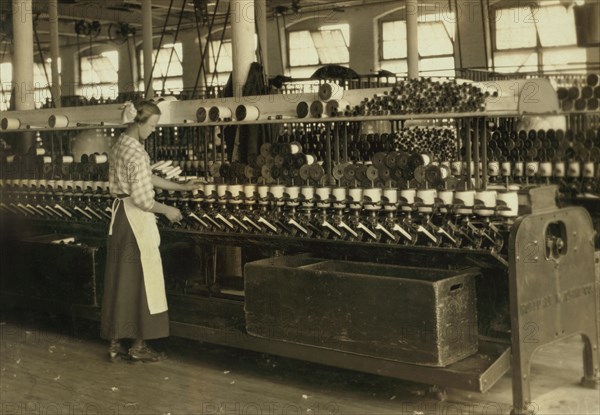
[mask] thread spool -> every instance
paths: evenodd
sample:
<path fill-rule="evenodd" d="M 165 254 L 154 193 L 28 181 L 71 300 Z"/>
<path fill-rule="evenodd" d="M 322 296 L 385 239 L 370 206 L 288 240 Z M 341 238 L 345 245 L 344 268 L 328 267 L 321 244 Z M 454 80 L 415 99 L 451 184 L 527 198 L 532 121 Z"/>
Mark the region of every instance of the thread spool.
<path fill-rule="evenodd" d="M 450 190 L 440 190 L 442 191 L 438 191 L 437 197 L 440 204 L 441 205 L 440 210 L 441 213 L 448 213 L 449 209 L 448 210 L 448 206 L 452 205 L 454 198 L 454 191 Z"/>
<path fill-rule="evenodd" d="M 510 161 L 506 161 L 501 163 L 501 172 L 503 177 L 510 177 L 512 173 L 512 166 Z"/>
<path fill-rule="evenodd" d="M 331 206 L 331 200 L 330 200 L 332 192 L 332 188 L 327 186 L 321 186 L 316 188 L 316 204 L 318 208 L 327 208 Z"/>
<path fill-rule="evenodd" d="M 344 187 L 335 187 L 332 189 L 332 193 L 333 207 L 339 209 L 343 209 L 346 205 L 347 189 Z"/>
<path fill-rule="evenodd" d="M 208 109 L 205 107 L 199 107 L 196 111 L 196 118 L 197 122 L 202 123 L 208 120 Z"/>
<path fill-rule="evenodd" d="M 68 127 L 69 125 L 69 120 L 67 116 L 63 115 L 58 115 L 52 114 L 48 119 L 48 123 L 49 127 L 54 128 L 61 128 Z"/>
<path fill-rule="evenodd" d="M 205 183 L 203 187 L 203 191 L 206 198 L 208 202 L 213 202 L 216 200 L 217 194 L 216 189 L 216 185 L 213 183 Z"/>
<path fill-rule="evenodd" d="M 323 102 L 319 101 L 313 101 L 311 105 L 310 106 L 310 115 L 315 118 L 320 118 L 327 117 L 326 108 Z"/>
<path fill-rule="evenodd" d="M 539 170 L 539 162 L 537 161 L 528 161 L 526 164 L 526 173 L 528 177 L 532 177 L 536 176 Z"/>
<path fill-rule="evenodd" d="M 583 177 L 586 178 L 594 178 L 595 167 L 593 162 L 585 162 L 584 164 L 583 173 Z"/>
<path fill-rule="evenodd" d="M 539 175 L 542 177 L 551 177 L 552 175 L 552 163 L 550 162 L 541 162 L 539 165 Z"/>
<path fill-rule="evenodd" d="M 290 152 L 292 155 L 299 154 L 302 150 L 302 145 L 298 142 L 295 141 L 290 143 Z"/>
<path fill-rule="evenodd" d="M 3 130 L 15 130 L 20 128 L 21 124 L 20 120 L 18 118 L 14 118 L 4 117 L 0 122 L 0 128 Z"/>
<path fill-rule="evenodd" d="M 225 203 L 227 198 L 227 194 L 228 186 L 230 185 L 224 184 L 217 184 L 216 188 L 217 196 L 220 204 L 221 203 Z"/>
<path fill-rule="evenodd" d="M 460 161 L 455 161 L 451 163 L 451 172 L 453 176 L 461 176 L 462 172 L 462 162 Z"/>
<path fill-rule="evenodd" d="M 306 154 L 306 163 L 307 165 L 311 165 L 315 163 L 316 161 L 316 160 L 315 156 L 310 154 Z"/>
<path fill-rule="evenodd" d="M 43 156 L 42 161 L 43 159 L 43 164 L 51 164 L 52 162 L 52 157 L 50 156 Z"/>
<path fill-rule="evenodd" d="M 475 198 L 476 202 L 474 212 L 480 216 L 486 217 L 493 216 L 496 205 L 497 196 L 497 192 L 493 190 L 486 190 L 484 191 L 477 191 L 475 194 Z"/>
<path fill-rule="evenodd" d="M 74 157 L 69 155 L 63 155 L 62 158 L 62 164 L 66 164 L 73 163 L 74 161 Z"/>
<path fill-rule="evenodd" d="M 499 216 L 506 217 L 516 217 L 518 214 L 518 193 L 515 191 L 509 191 L 505 192 L 501 192 L 497 194 L 497 204 L 501 207 L 505 207 L 509 210 L 502 209 L 498 211 Z"/>
<path fill-rule="evenodd" d="M 257 191 L 259 199 L 267 199 L 269 195 L 269 186 L 267 185 L 258 185 L 257 187 Z"/>
<path fill-rule="evenodd" d="M 255 106 L 241 104 L 236 107 L 235 114 L 237 121 L 250 120 L 258 120 L 260 114 L 260 110 Z"/>
<path fill-rule="evenodd" d="M 56 184 L 56 180 L 52 179 L 48 179 L 46 187 L 49 189 L 55 189 L 57 187 Z"/>
<path fill-rule="evenodd" d="M 297 104 L 296 109 L 296 114 L 298 118 L 305 118 L 309 115 L 310 111 L 310 106 L 307 102 L 303 101 L 302 101 Z"/>
<path fill-rule="evenodd" d="M 6 162 L 9 163 L 13 163 L 15 159 L 15 155 L 9 155 L 7 156 L 6 157 Z"/>
<path fill-rule="evenodd" d="M 500 175 L 500 163 L 497 161 L 490 161 L 488 164 L 488 175 L 492 177 L 496 177 Z"/>
<path fill-rule="evenodd" d="M 239 184 L 232 184 L 234 185 L 229 185 L 227 188 L 228 198 L 228 202 L 233 205 L 237 205 L 242 203 L 244 197 L 243 186 Z"/>
<path fill-rule="evenodd" d="M 300 187 L 298 186 L 286 186 L 285 189 L 284 193 L 284 197 L 286 200 L 286 205 L 292 207 L 300 206 L 299 205 Z"/>
<path fill-rule="evenodd" d="M 382 201 L 384 205 L 384 211 L 396 211 L 398 202 L 398 193 L 397 189 L 393 188 L 385 188 L 383 190 Z"/>
<path fill-rule="evenodd" d="M 332 99 L 326 103 L 326 107 L 325 110 L 328 116 L 332 117 L 336 116 L 350 105 L 348 101 L 335 99 Z"/>
<path fill-rule="evenodd" d="M 421 204 L 417 209 L 419 212 L 426 213 L 430 213 L 433 211 L 433 207 L 437 194 L 436 189 L 418 189 L 416 195 L 416 202 Z"/>
<path fill-rule="evenodd" d="M 278 202 L 280 202 L 283 204 L 284 193 L 285 191 L 285 186 L 277 184 L 269 186 L 268 194 Z"/>
<path fill-rule="evenodd" d="M 325 83 L 320 85 L 318 93 L 319 99 L 323 101 L 327 101 L 333 99 L 338 100 L 344 97 L 344 92 L 343 88 L 339 85 L 334 83 Z"/>
<path fill-rule="evenodd" d="M 356 210 L 360 210 L 362 208 L 363 192 L 363 188 L 361 188 L 355 187 L 357 188 L 352 188 L 348 189 L 348 195 L 349 205 L 350 209 Z"/>
<path fill-rule="evenodd" d="M 514 176 L 517 177 L 522 177 L 524 173 L 524 162 L 520 161 L 518 161 L 514 163 Z"/>
<path fill-rule="evenodd" d="M 401 210 L 405 212 L 410 212 L 413 210 L 413 206 L 415 202 L 416 193 L 416 189 L 402 189 L 400 192 L 400 202 Z"/>
<path fill-rule="evenodd" d="M 244 203 L 250 205 L 255 203 L 256 202 L 257 192 L 257 185 L 255 184 L 246 184 L 243 186 L 244 198 Z"/>
<path fill-rule="evenodd" d="M 580 162 L 576 161 L 574 161 L 569 163 L 568 171 L 567 173 L 569 178 L 576 178 L 580 177 L 581 173 L 581 166 Z"/>
<path fill-rule="evenodd" d="M 565 163 L 561 161 L 559 162 L 555 162 L 554 165 L 554 176 L 558 178 L 564 178 L 565 176 Z"/>
<path fill-rule="evenodd" d="M 36 148 L 35 149 L 35 155 L 38 156 L 43 156 L 46 152 L 47 151 L 43 148 L 40 147 Z"/>
<path fill-rule="evenodd" d="M 108 162 L 108 156 L 105 154 L 98 154 L 93 157 L 93 161 L 97 164 L 103 164 L 107 162 Z"/>
<path fill-rule="evenodd" d="M 381 210 L 381 205 L 383 192 L 383 188 L 368 188 L 363 190 L 363 205 L 366 210 Z"/>
<path fill-rule="evenodd" d="M 474 200 L 475 196 L 475 191 L 471 190 L 464 191 L 455 191 L 454 197 L 453 204 L 458 205 L 463 205 L 457 209 L 457 213 L 467 215 L 473 213 Z"/>
<path fill-rule="evenodd" d="M 232 113 L 230 108 L 223 106 L 212 106 L 209 111 L 209 114 L 208 114 L 210 121 L 215 122 L 220 121 L 225 119 L 229 119 L 232 117 Z"/>
<path fill-rule="evenodd" d="M 312 207 L 314 203 L 314 199 L 315 189 L 313 186 L 302 186 L 301 189 L 302 202 L 302 206 L 307 207 Z"/>
<path fill-rule="evenodd" d="M 92 185 L 92 190 L 95 192 L 100 190 L 101 192 L 102 190 L 103 183 L 99 181 L 94 181 Z"/>

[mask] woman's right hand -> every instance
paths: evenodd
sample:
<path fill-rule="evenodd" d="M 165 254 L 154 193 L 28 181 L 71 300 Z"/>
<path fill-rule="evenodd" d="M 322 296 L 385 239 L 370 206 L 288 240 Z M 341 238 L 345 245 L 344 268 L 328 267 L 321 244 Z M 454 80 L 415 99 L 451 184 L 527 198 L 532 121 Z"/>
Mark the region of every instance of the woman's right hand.
<path fill-rule="evenodd" d="M 169 206 L 167 206 L 167 210 L 164 213 L 168 220 L 173 223 L 181 221 L 183 217 L 179 209 L 175 207 Z"/>

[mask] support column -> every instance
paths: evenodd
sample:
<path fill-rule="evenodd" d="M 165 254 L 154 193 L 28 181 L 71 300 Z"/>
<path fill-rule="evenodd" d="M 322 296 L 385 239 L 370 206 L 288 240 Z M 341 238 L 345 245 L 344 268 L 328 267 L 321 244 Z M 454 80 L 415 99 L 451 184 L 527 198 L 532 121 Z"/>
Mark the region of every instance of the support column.
<path fill-rule="evenodd" d="M 250 67 L 255 58 L 255 7 L 254 0 L 232 0 L 231 16 L 232 20 L 231 24 L 232 30 L 232 52 L 233 70 L 232 74 L 233 86 L 233 96 L 237 97 L 242 95 L 242 90 L 247 78 Z"/>
<path fill-rule="evenodd" d="M 268 80 L 269 74 L 270 76 L 268 61 L 268 38 L 267 34 L 268 30 L 267 21 L 267 7 L 266 0 L 257 0 L 255 8 L 256 8 L 255 12 L 258 30 L 258 39 L 260 47 L 261 57 L 261 61 Z"/>
<path fill-rule="evenodd" d="M 144 75 L 145 95 L 146 99 L 150 99 L 154 97 L 154 92 L 152 82 L 152 72 L 153 60 L 152 55 L 153 49 L 152 4 L 151 0 L 142 0 L 142 31 L 143 45 L 144 67 Z"/>
<path fill-rule="evenodd" d="M 13 97 L 16 110 L 35 110 L 35 93 L 33 71 L 34 60 L 33 59 L 33 21 L 32 0 L 12 0 L 13 42 Z M 16 148 L 19 153 L 24 153 L 28 151 L 30 147 L 34 142 L 33 134 L 23 134 L 22 138 L 18 140 Z"/>
<path fill-rule="evenodd" d="M 53 98 L 54 98 L 56 108 L 61 108 L 61 98 L 62 94 L 61 89 L 60 74 L 58 65 L 59 53 L 59 37 L 58 14 L 58 0 L 49 0 L 48 4 L 49 14 L 50 36 L 50 49 L 51 61 L 52 83 Z"/>
<path fill-rule="evenodd" d="M 408 79 L 419 78 L 419 66 L 418 43 L 418 4 L 417 0 L 406 0 L 406 16 L 407 38 L 407 53 L 408 75 Z"/>

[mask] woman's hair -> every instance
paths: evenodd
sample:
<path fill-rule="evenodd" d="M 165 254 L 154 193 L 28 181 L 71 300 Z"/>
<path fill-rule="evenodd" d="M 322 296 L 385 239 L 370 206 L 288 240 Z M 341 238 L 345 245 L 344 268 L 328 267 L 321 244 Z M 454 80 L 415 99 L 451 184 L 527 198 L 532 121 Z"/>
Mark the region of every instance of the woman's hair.
<path fill-rule="evenodd" d="M 161 115 L 161 112 L 159 108 L 154 102 L 150 101 L 141 101 L 135 104 L 134 104 L 137 111 L 137 115 L 135 117 L 133 121 L 139 123 L 143 123 L 147 122 L 149 118 L 153 115 Z"/>

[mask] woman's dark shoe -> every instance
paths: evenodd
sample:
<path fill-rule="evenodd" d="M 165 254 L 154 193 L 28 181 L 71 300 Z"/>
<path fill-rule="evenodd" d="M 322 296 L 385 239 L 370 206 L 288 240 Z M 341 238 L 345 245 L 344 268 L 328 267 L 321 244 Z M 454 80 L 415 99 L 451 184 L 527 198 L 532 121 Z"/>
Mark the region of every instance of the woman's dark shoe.
<path fill-rule="evenodd" d="M 120 341 L 116 340 L 111 340 L 108 352 L 108 355 L 111 362 L 115 362 L 120 361 L 122 357 L 127 355 L 126 350 L 121 344 Z"/>
<path fill-rule="evenodd" d="M 129 357 L 132 362 L 156 362 L 161 361 L 166 359 L 166 355 L 164 353 L 160 353 L 154 350 L 149 346 L 145 344 L 140 346 L 129 348 Z"/>

